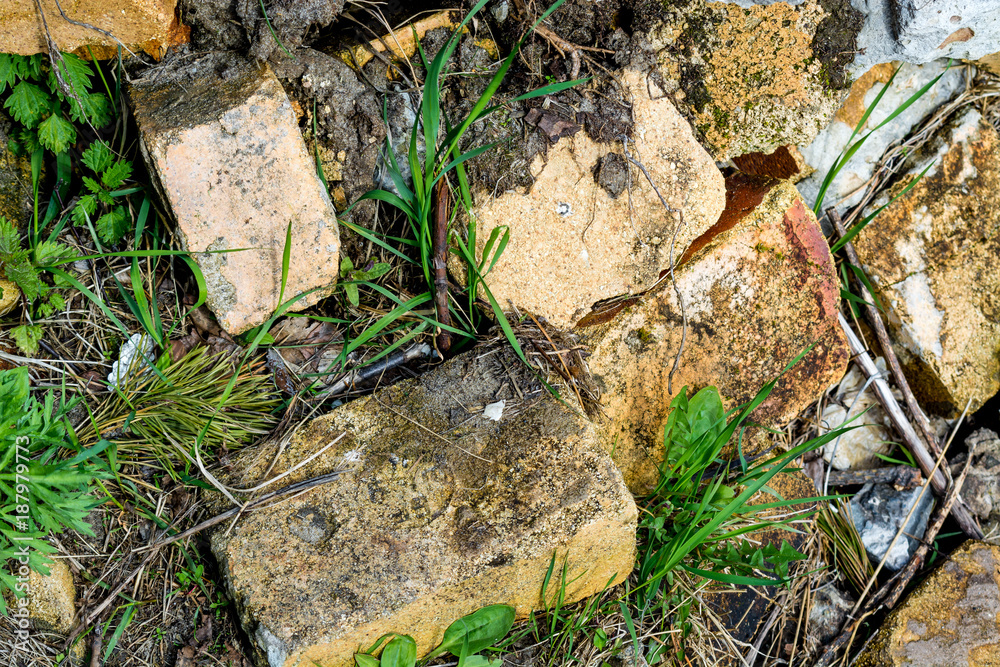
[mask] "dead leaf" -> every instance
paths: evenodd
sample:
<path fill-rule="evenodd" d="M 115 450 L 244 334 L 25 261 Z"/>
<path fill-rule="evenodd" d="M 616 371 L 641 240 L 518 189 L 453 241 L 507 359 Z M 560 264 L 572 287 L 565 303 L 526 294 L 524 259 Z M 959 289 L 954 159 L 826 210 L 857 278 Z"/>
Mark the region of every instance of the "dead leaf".
<path fill-rule="evenodd" d="M 190 646 L 183 646 L 178 652 L 175 667 L 195 667 L 194 659 L 196 655 L 196 651 L 194 647 Z"/>
<path fill-rule="evenodd" d="M 195 638 L 199 645 L 203 645 L 211 642 L 213 637 L 212 618 L 211 614 L 202 614 L 202 620 L 195 632 Z"/>
<path fill-rule="evenodd" d="M 938 49 L 944 48 L 946 46 L 953 43 L 958 43 L 965 42 L 973 38 L 975 34 L 973 30 L 967 27 L 964 27 L 957 30 L 950 35 L 939 45 Z"/>

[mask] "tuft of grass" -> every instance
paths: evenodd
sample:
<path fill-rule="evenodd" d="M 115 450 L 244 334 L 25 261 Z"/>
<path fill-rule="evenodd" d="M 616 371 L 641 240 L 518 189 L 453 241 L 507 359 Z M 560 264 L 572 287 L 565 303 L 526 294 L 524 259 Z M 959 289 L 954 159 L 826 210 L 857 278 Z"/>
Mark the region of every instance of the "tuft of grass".
<path fill-rule="evenodd" d="M 421 48 L 420 52 L 426 71 L 418 117 L 411 133 L 407 157 L 412 183 L 408 183 L 398 164 L 389 137 L 386 142 L 385 155 L 395 192 L 377 188 L 363 195 L 345 213 L 364 200 L 382 201 L 400 210 L 407 220 L 411 237 L 397 240 L 409 251 L 404 252 L 370 231 L 345 220 L 340 221 L 344 226 L 407 262 L 415 263 L 421 269 L 427 291 L 405 301 L 369 281 L 358 282 L 391 298 L 399 306 L 373 325 L 375 332 L 382 330 L 404 315 L 411 315 L 434 300 L 435 283 L 433 253 L 434 219 L 433 194 L 437 186 L 453 172 L 456 177 L 459 198 L 468 218 L 467 239 L 451 234 L 452 250 L 466 265 L 467 312 L 455 307 L 455 299 L 450 300 L 449 309 L 458 325 L 453 327 L 419 314 L 422 329 L 431 326 L 467 341 L 476 336 L 476 295 L 483 293 L 506 338 L 523 361 L 527 361 L 502 308 L 489 290 L 484 278 L 496 264 L 509 240 L 509 231 L 498 227 L 486 242 L 482 258 L 477 257 L 476 226 L 472 210 L 472 196 L 463 164 L 493 149 L 498 144 L 494 143 L 463 150 L 462 140 L 471 126 L 502 107 L 490 106 L 530 30 L 515 44 L 467 115 L 459 119 L 449 119 L 442 105 L 442 79 L 447 74 L 446 65 L 458 46 L 467 25 L 488 1 L 479 0 L 430 63 Z M 584 82 L 580 79 L 548 85 L 509 100 L 516 102 L 559 92 Z M 558 0 L 538 18 L 532 29 L 553 13 L 565 0 Z M 418 149 L 420 131 L 423 135 L 424 152 Z M 367 331 L 360 338 L 370 338 Z"/>
<path fill-rule="evenodd" d="M 664 434 L 664 455 L 659 482 L 651 494 L 640 501 L 645 513 L 639 524 L 640 549 L 638 557 L 635 605 L 641 617 L 655 610 L 680 626 L 683 638 L 692 626 L 688 621 L 693 599 L 674 588 L 679 572 L 729 585 L 774 586 L 790 583 L 789 564 L 806 558 L 785 539 L 777 546 L 744 540 L 746 534 L 768 528 L 791 530 L 790 521 L 802 519 L 811 504 L 839 496 L 784 500 L 767 486 L 774 476 L 788 472 L 791 464 L 803 454 L 825 445 L 853 426 L 832 431 L 754 465 L 744 457 L 740 443 L 750 415 L 769 396 L 778 379 L 765 384 L 751 401 L 726 413 L 716 387 L 706 387 L 688 399 L 686 386 L 674 399 Z M 736 457 L 728 458 L 722 454 L 739 430 Z M 760 491 L 776 497 L 774 502 L 748 504 Z M 771 511 L 787 508 L 799 509 L 780 518 L 771 517 Z M 786 367 L 784 374 L 812 348 L 807 348 Z"/>
<path fill-rule="evenodd" d="M 123 460 L 144 460 L 150 456 L 173 474 L 175 465 L 201 437 L 200 449 L 214 452 L 241 448 L 271 430 L 278 420 L 274 413 L 280 402 L 272 387 L 270 377 L 259 372 L 259 364 L 240 365 L 235 371 L 231 359 L 211 355 L 207 347 L 198 347 L 176 362 L 164 366 L 159 373 L 148 372 L 144 361 L 138 358 L 117 390 L 104 401 L 81 427 L 79 436 L 82 443 L 92 442 L 103 436 L 118 442 L 118 452 Z"/>
<path fill-rule="evenodd" d="M 842 574 L 858 594 L 864 590 L 874 573 L 874 569 L 851 517 L 848 504 L 840 501 L 829 504 L 817 513 L 816 520 L 817 528 L 826 536 L 826 545 L 830 561 L 838 572 Z"/>

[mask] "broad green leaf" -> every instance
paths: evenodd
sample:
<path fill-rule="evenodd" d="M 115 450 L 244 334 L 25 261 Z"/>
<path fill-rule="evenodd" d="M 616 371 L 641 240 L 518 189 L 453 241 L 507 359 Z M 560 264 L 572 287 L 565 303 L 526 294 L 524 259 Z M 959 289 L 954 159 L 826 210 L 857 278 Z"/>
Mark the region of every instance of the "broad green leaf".
<path fill-rule="evenodd" d="M 391 639 L 387 644 L 383 650 L 380 659 L 380 667 L 414 667 L 416 660 L 416 644 L 412 637 L 405 635 L 398 635 Z"/>
<path fill-rule="evenodd" d="M 462 647 L 463 642 L 467 639 L 469 652 L 476 653 L 495 644 L 508 633 L 515 619 L 515 609 L 507 605 L 491 605 L 478 610 L 452 623 L 445 632 L 442 642 L 438 650 L 446 651 L 457 656 Z"/>
<path fill-rule="evenodd" d="M 71 213 L 71 218 L 76 226 L 86 226 L 88 216 L 93 216 L 97 209 L 98 202 L 96 197 L 92 194 L 81 196 Z"/>
<path fill-rule="evenodd" d="M 59 113 L 54 113 L 38 125 L 38 138 L 41 145 L 55 153 L 64 153 L 76 140 L 76 128 Z"/>
<path fill-rule="evenodd" d="M 373 656 L 366 654 L 355 654 L 355 660 L 358 667 L 379 667 L 380 665 L 379 660 Z"/>
<path fill-rule="evenodd" d="M 15 120 L 30 129 L 36 127 L 41 120 L 43 115 L 50 110 L 51 98 L 43 89 L 36 85 L 26 81 L 21 81 L 14 86 L 13 90 L 4 105 L 11 113 Z"/>
<path fill-rule="evenodd" d="M 81 161 L 92 171 L 99 174 L 103 172 L 111 166 L 114 156 L 110 148 L 106 142 L 102 140 L 96 140 L 81 154 Z"/>
<path fill-rule="evenodd" d="M 14 340 L 18 348 L 24 353 L 28 355 L 35 355 L 38 351 L 40 341 L 43 335 L 43 331 L 41 325 L 21 325 L 10 329 L 9 333 Z"/>
<path fill-rule="evenodd" d="M 110 244 L 118 243 L 131 228 L 131 219 L 127 211 L 124 206 L 116 206 L 110 211 L 99 218 L 95 224 L 96 229 L 102 240 Z"/>

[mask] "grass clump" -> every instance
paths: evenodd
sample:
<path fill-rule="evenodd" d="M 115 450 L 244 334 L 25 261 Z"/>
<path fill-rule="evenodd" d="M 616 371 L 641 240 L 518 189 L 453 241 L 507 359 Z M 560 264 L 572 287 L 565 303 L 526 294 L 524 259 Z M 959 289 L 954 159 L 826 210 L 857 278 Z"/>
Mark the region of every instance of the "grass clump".
<path fill-rule="evenodd" d="M 157 374 L 144 367 L 146 363 L 140 356 L 121 378 L 119 389 L 109 396 L 94 412 L 80 431 L 81 442 L 92 442 L 104 437 L 115 440 L 123 460 L 155 459 L 173 474 L 175 462 L 183 458 L 200 438 L 200 449 L 211 453 L 237 449 L 251 443 L 254 439 L 269 432 L 277 422 L 276 412 L 280 403 L 268 375 L 260 373 L 260 364 L 241 364 L 235 374 L 231 359 L 211 354 L 208 347 L 197 347 L 174 363 L 159 362 L 162 367 Z"/>
<path fill-rule="evenodd" d="M 391 245 L 377 235 L 348 221 L 341 221 L 345 226 L 420 269 L 427 291 L 406 300 L 369 281 L 358 281 L 393 300 L 398 306 L 360 336 L 353 347 L 370 338 L 404 315 L 416 315 L 420 320 L 413 332 L 424 331 L 431 327 L 457 337 L 461 341 L 472 341 L 476 336 L 478 321 L 476 295 L 484 294 L 505 336 L 523 361 L 524 354 L 500 305 L 493 297 L 484 279 L 499 259 L 510 237 L 506 228 L 497 228 L 485 244 L 482 258 L 477 257 L 476 225 L 472 210 L 472 198 L 464 163 L 494 149 L 496 142 L 463 151 L 462 141 L 471 126 L 501 108 L 491 104 L 530 31 L 516 43 L 493 75 L 485 89 L 464 118 L 448 118 L 442 104 L 442 81 L 448 74 L 446 67 L 469 23 L 488 1 L 479 0 L 431 61 L 420 47 L 420 55 L 426 71 L 417 121 L 413 125 L 406 156 L 411 180 L 404 175 L 393 151 L 391 137 L 387 138 L 384 153 L 394 190 L 376 189 L 365 194 L 351 207 L 364 200 L 382 201 L 398 209 L 406 219 L 410 236 L 404 239 L 393 239 L 405 246 L 405 251 Z M 454 297 L 449 298 L 444 315 L 439 308 L 437 320 L 420 314 L 416 311 L 434 301 L 436 291 L 442 289 L 443 259 L 435 256 L 435 232 L 440 221 L 435 221 L 435 194 L 439 187 L 456 187 L 458 200 L 465 209 L 468 221 L 465 238 L 455 233 L 448 234 L 446 244 L 466 267 L 465 304 L 460 305 Z M 574 80 L 548 85 L 509 100 L 515 102 L 555 93 L 577 85 L 584 80 Z M 535 26 L 552 14 L 565 0 L 558 0 L 537 19 Z M 457 183 L 453 185 L 447 180 L 453 174 Z M 456 219 L 453 212 L 444 225 Z M 351 352 L 346 345 L 344 355 Z"/>

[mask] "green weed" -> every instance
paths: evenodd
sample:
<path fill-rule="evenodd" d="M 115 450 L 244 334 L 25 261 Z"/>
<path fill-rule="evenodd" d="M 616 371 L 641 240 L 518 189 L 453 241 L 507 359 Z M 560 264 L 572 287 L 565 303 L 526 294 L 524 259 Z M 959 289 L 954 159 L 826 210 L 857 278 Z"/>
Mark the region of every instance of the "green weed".
<path fill-rule="evenodd" d="M 498 659 L 490 659 L 480 653 L 503 639 L 512 627 L 515 617 L 515 609 L 507 605 L 491 605 L 480 609 L 455 621 L 446 629 L 440 644 L 418 663 L 416 656 L 416 643 L 409 635 L 389 634 L 382 636 L 369 649 L 355 655 L 357 667 L 414 667 L 418 664 L 423 666 L 446 652 L 458 659 L 457 667 L 498 667 L 502 662 Z M 381 649 L 379 659 L 374 655 Z"/>
<path fill-rule="evenodd" d="M 111 445 L 103 439 L 87 449 L 79 444 L 67 419 L 68 411 L 76 404 L 63 401 L 59 409 L 55 407 L 56 393 L 50 389 L 41 402 L 31 393 L 28 368 L 20 367 L 0 372 L 0 472 L 0 491 L 8 501 L 0 510 L 0 561 L 4 564 L 0 574 L 0 592 L 13 591 L 18 601 L 25 600 L 27 571 L 20 565 L 48 575 L 46 555 L 56 551 L 44 538 L 49 534 L 72 530 L 89 536 L 95 534 L 85 519 L 91 510 L 102 502 L 91 485 L 96 480 L 109 478 L 112 471 L 98 456 Z M 5 597 L 0 594 L 0 613 L 6 613 Z M 14 558 L 21 564 L 13 569 L 10 565 Z"/>
<path fill-rule="evenodd" d="M 388 137 L 385 149 L 388 171 L 396 192 L 380 189 L 367 192 L 347 210 L 365 200 L 382 201 L 400 210 L 407 220 L 411 237 L 397 240 L 416 253 L 416 258 L 398 249 L 379 236 L 346 220 L 342 220 L 343 225 L 405 261 L 415 263 L 421 270 L 428 290 L 404 302 L 368 280 L 361 283 L 392 298 L 399 306 L 381 319 L 372 327 L 376 332 L 384 329 L 397 319 L 434 300 L 435 283 L 433 249 L 433 194 L 436 187 L 452 173 L 456 175 L 459 198 L 469 219 L 466 239 L 451 233 L 452 250 L 466 265 L 467 308 L 457 309 L 452 298 L 448 307 L 458 323 L 455 327 L 421 316 L 420 330 L 432 326 L 456 336 L 461 340 L 471 340 L 476 334 L 476 294 L 484 294 L 498 323 L 507 339 L 524 361 L 524 354 L 500 305 L 494 298 L 484 279 L 499 259 L 509 239 L 507 228 L 497 228 L 486 243 L 482 259 L 476 256 L 476 226 L 472 211 L 472 197 L 463 164 L 496 147 L 495 143 L 463 151 L 461 143 L 469 128 L 501 107 L 490 105 L 529 32 L 515 44 L 467 115 L 458 119 L 449 119 L 442 105 L 442 81 L 447 63 L 455 51 L 468 23 L 485 5 L 488 0 L 479 0 L 430 63 L 420 47 L 420 55 L 426 71 L 418 119 L 411 132 L 407 157 L 413 187 L 402 174 Z M 565 90 L 584 81 L 575 80 L 546 86 L 509 100 L 516 102 Z M 544 20 L 565 1 L 559 0 L 541 15 L 535 25 Z M 422 156 L 418 147 L 421 130 L 425 149 Z M 344 359 L 349 351 L 345 345 Z"/>

